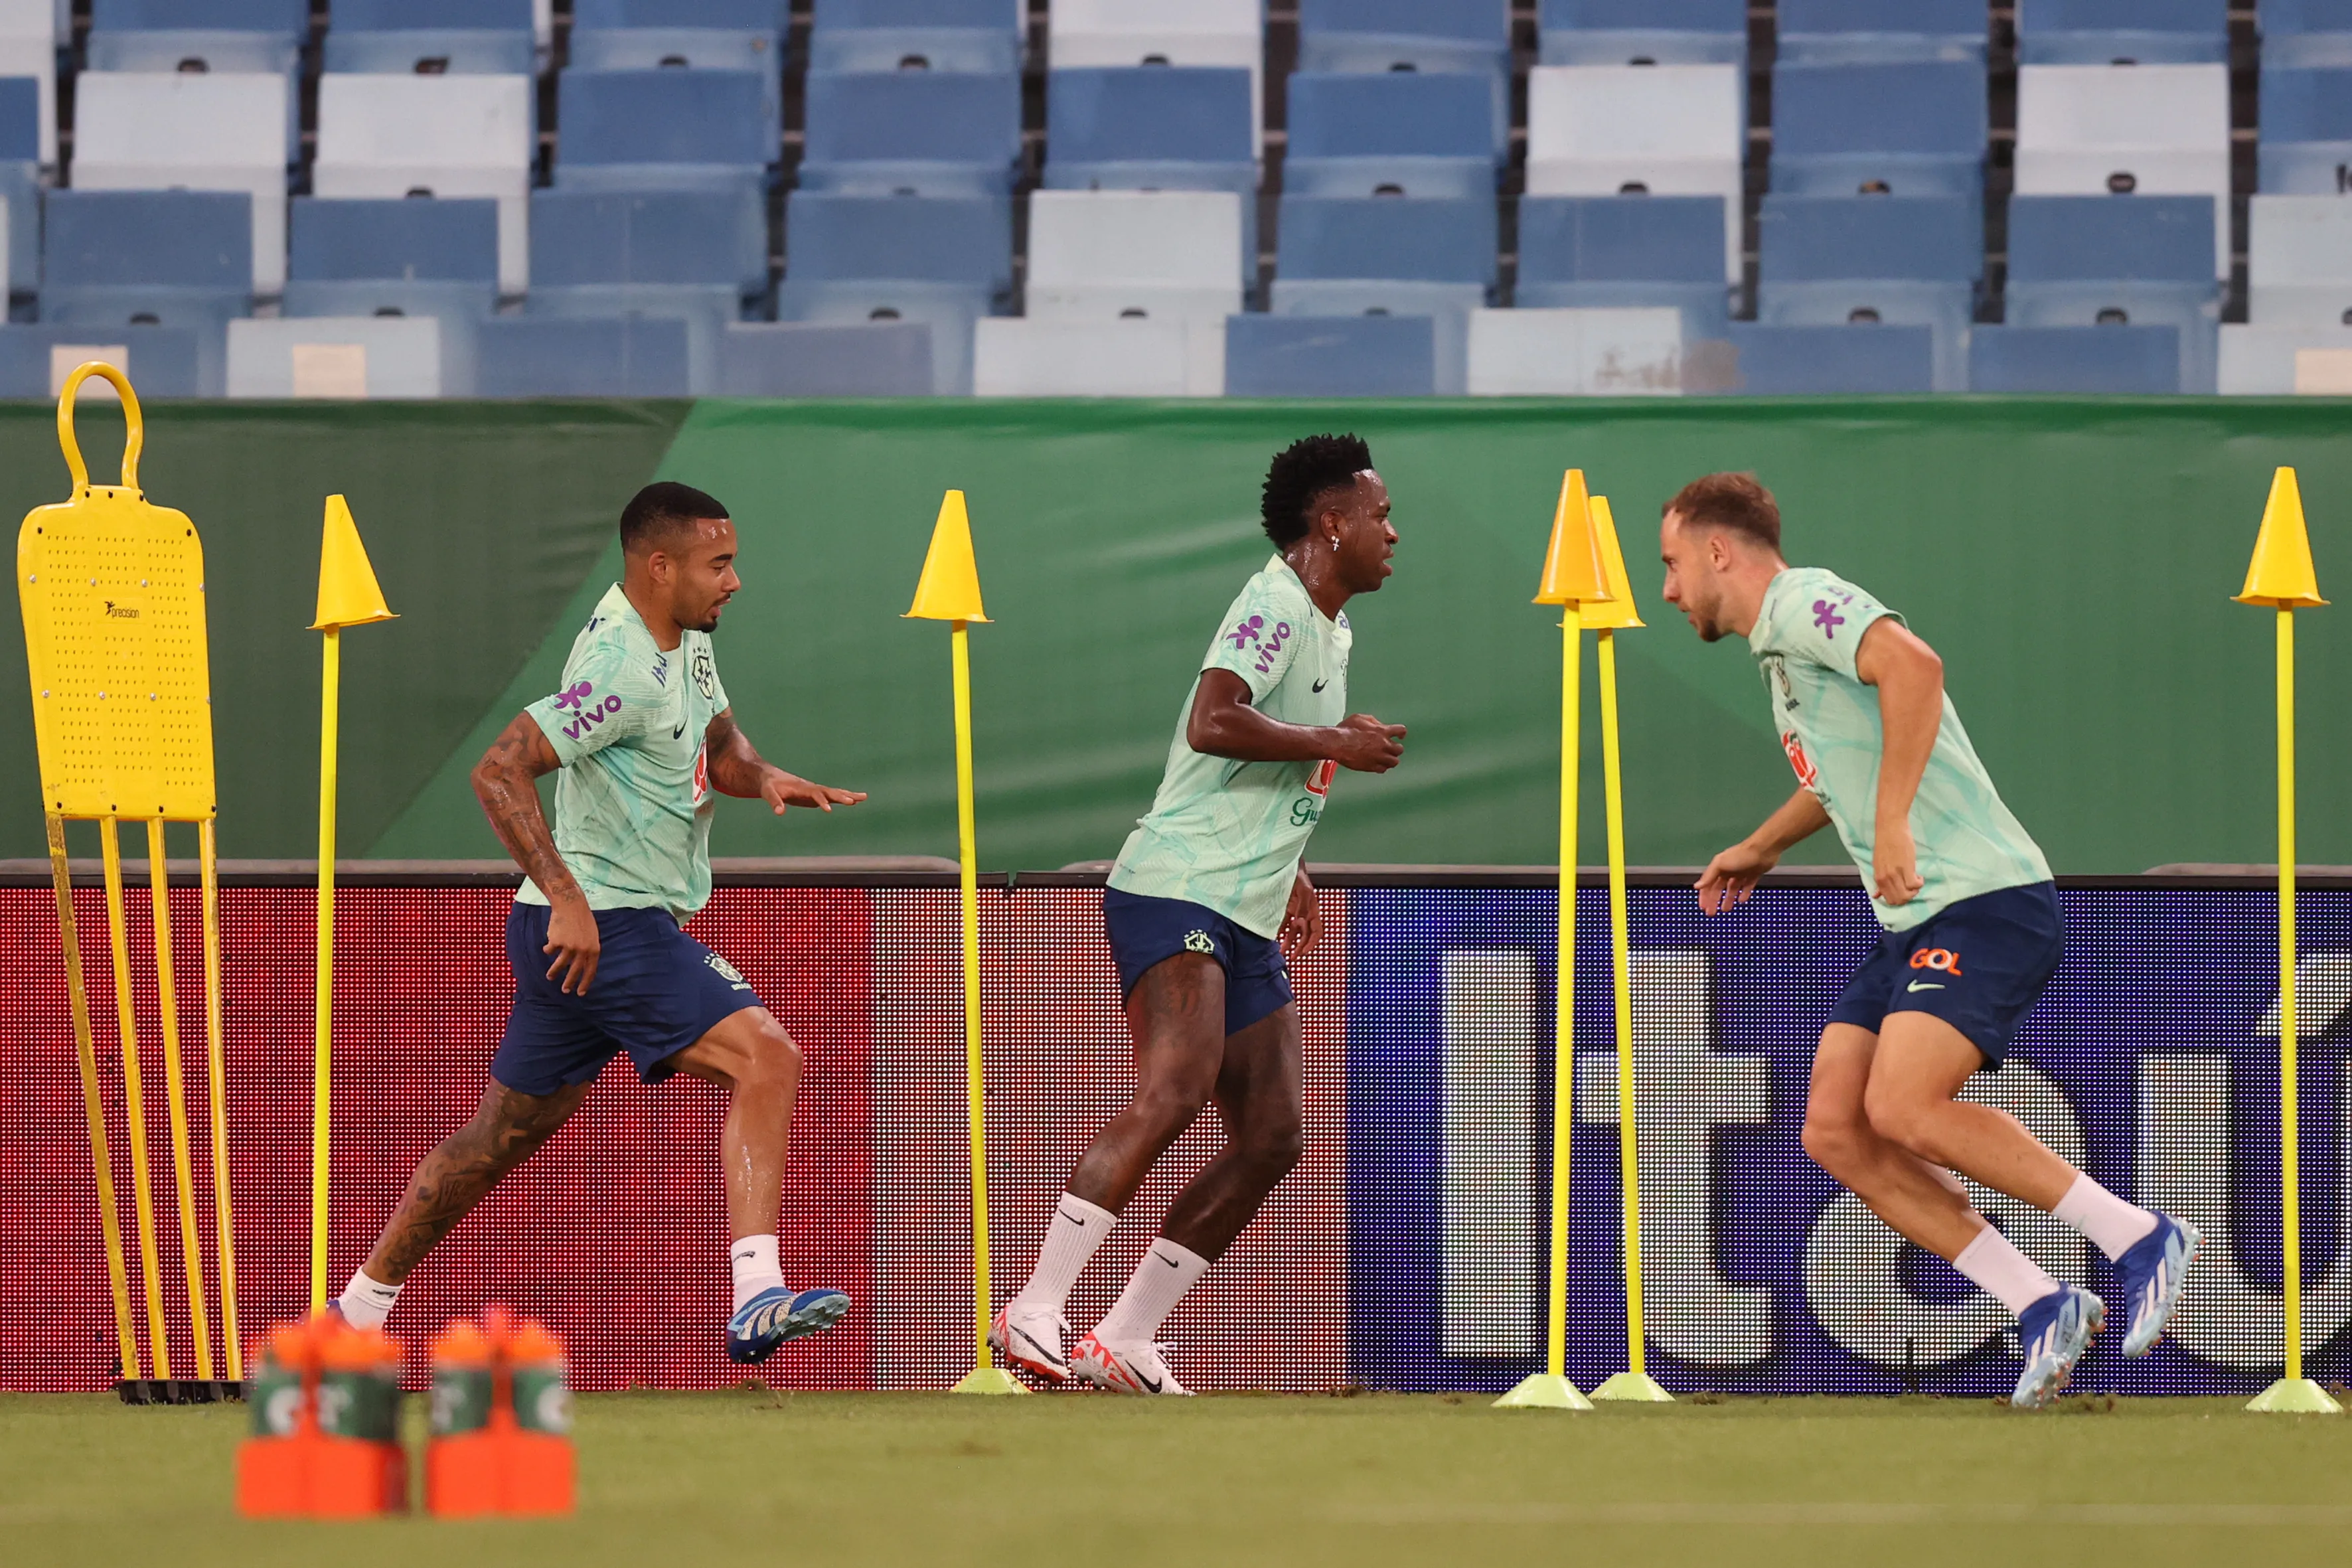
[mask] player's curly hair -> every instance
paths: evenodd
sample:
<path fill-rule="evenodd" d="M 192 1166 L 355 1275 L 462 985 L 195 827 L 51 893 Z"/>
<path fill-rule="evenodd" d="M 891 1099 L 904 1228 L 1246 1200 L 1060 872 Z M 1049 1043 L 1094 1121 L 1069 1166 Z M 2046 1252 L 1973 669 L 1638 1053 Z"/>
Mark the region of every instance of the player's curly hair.
<path fill-rule="evenodd" d="M 1357 474 L 1374 467 L 1367 443 L 1354 434 L 1304 437 L 1274 458 L 1264 484 L 1262 511 L 1265 531 L 1278 549 L 1286 549 L 1305 536 L 1309 527 L 1309 513 L 1328 491 L 1351 486 Z"/>

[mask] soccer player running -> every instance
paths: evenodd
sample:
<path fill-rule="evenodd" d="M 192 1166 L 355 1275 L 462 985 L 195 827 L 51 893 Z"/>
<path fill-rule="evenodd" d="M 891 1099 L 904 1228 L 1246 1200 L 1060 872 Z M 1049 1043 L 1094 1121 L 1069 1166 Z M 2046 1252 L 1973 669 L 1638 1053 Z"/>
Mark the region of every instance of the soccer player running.
<path fill-rule="evenodd" d="M 828 811 L 866 796 L 812 784 L 763 761 L 738 725 L 716 668 L 709 633 L 739 588 L 736 530 L 719 501 L 683 484 L 656 483 L 639 491 L 620 517 L 625 578 L 604 595 L 570 651 L 559 690 L 517 715 L 472 772 L 472 784 L 494 830 L 527 876 L 508 917 L 506 945 L 518 989 L 475 1116 L 425 1158 L 369 1257 L 335 1303 L 345 1320 L 363 1328 L 383 1323 L 408 1277 L 442 1237 L 568 1119 L 609 1060 L 625 1050 L 648 1085 L 682 1072 L 718 1085 L 730 1097 L 719 1146 L 730 1222 L 734 1307 L 724 1339 L 731 1361 L 758 1363 L 786 1341 L 832 1326 L 851 1305 L 838 1289 L 790 1289 L 782 1276 L 776 1235 L 789 1128 L 803 1066 L 797 1046 L 732 966 L 680 928 L 710 895 L 708 840 L 717 793 L 763 801 L 779 816 L 796 804 Z M 558 769 L 552 831 L 533 781 Z"/>
<path fill-rule="evenodd" d="M 1349 598 L 1381 587 L 1396 542 L 1387 492 L 1360 438 L 1318 435 L 1299 441 L 1275 458 L 1263 488 L 1262 522 L 1278 552 L 1245 585 L 1225 614 L 1181 710 L 1159 793 L 1110 871 L 1103 912 L 1122 988 L 1139 1079 L 1134 1100 L 1092 1140 L 1057 1204 L 1031 1278 L 994 1317 L 990 1342 L 1013 1366 L 1054 1384 L 1076 1378 L 1115 1392 L 1184 1394 L 1154 1337 L 1182 1296 L 1228 1248 L 1301 1156 L 1303 1086 L 1301 1029 L 1285 961 L 1311 948 L 1320 931 L 1315 892 L 1301 865 L 1305 844 L 1322 814 L 1336 767 L 1381 773 L 1399 762 L 1405 729 L 1346 710 Z M 1226 1144 L 1175 1198 L 1162 1227 L 1108 1315 L 1066 1353 L 1064 1308 L 1072 1287 L 1160 1157 L 1212 1103 L 1224 1126 Z"/>
<path fill-rule="evenodd" d="M 2124 1354 L 2146 1354 L 2165 1331 L 2200 1241 L 2195 1226 L 2118 1199 L 2049 1150 L 2008 1114 L 1957 1098 L 1973 1073 L 1999 1069 L 2016 1030 L 2062 959 L 2062 916 L 2045 858 L 2000 800 L 1945 691 L 1941 660 L 1897 616 L 1826 569 L 1790 567 L 1780 553 L 1780 515 L 1771 494 L 1749 474 L 1714 474 L 1690 483 L 1665 507 L 1661 531 L 1665 595 L 1706 641 L 1747 637 L 1800 787 L 1749 838 L 1715 857 L 1696 886 L 1702 910 L 1715 915 L 1742 902 L 1790 847 L 1832 825 L 1869 884 L 1883 938 L 1835 1005 L 1817 1050 L 1802 1139 L 1807 1152 L 1903 1237 L 1944 1258 L 2018 1317 L 2024 1363 L 2011 1402 L 2039 1407 L 2057 1396 L 2105 1319 L 2105 1305 L 2092 1293 L 2053 1279 L 1972 1207 L 1953 1171 L 2050 1214 L 2083 1234 L 2116 1263 L 2129 1314 Z"/>

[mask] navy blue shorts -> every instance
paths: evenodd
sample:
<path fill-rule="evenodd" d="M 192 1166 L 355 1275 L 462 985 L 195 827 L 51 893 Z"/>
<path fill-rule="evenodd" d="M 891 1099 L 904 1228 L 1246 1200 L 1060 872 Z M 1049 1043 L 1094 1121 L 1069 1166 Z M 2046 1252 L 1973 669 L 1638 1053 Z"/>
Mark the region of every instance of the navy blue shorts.
<path fill-rule="evenodd" d="M 2037 1001 L 2063 953 L 2063 921 L 2053 885 L 2046 882 L 1988 892 L 1950 905 L 1914 930 L 1883 932 L 1878 948 L 1845 988 L 1831 1018 L 1877 1033 L 1889 1012 L 1922 1011 L 1948 1022 L 1979 1048 L 1990 1071 L 2000 1068 L 2019 1026 Z"/>
<path fill-rule="evenodd" d="M 1213 957 L 1225 973 L 1225 1033 L 1230 1037 L 1275 1014 L 1294 1000 L 1285 957 L 1278 942 L 1257 934 L 1203 906 L 1182 900 L 1136 895 L 1108 889 L 1104 900 L 1105 924 L 1120 978 L 1122 1001 L 1129 995 L 1146 971 L 1171 957 L 1192 951 Z"/>
<path fill-rule="evenodd" d="M 645 1083 L 657 1083 L 676 1071 L 669 1059 L 737 1011 L 761 1004 L 734 967 L 683 931 L 666 909 L 630 909 L 595 911 L 602 946 L 598 965 L 587 992 L 568 994 L 546 975 L 552 957 L 543 951 L 551 913 L 548 906 L 516 902 L 509 912 L 506 942 L 518 988 L 505 1034 L 489 1070 L 496 1081 L 517 1092 L 541 1096 L 593 1079 L 612 1058 L 625 1050 Z"/>

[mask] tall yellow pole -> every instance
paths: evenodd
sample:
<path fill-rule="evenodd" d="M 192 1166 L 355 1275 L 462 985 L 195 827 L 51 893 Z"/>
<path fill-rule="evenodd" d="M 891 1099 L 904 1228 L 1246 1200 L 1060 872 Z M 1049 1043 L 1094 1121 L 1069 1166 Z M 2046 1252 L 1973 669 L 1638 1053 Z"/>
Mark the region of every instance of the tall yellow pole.
<path fill-rule="evenodd" d="M 2275 610 L 2278 839 L 2279 992 L 2284 1377 L 2250 1404 L 2249 1409 L 2264 1412 L 2338 1414 L 2341 1408 L 2325 1389 L 2305 1375 L 2298 1139 L 2298 1046 L 2294 755 L 2295 700 L 2294 616 L 2296 609 L 2325 606 L 2317 589 L 2295 474 L 2290 467 L 2276 469 L 2247 580 L 2237 602 L 2270 606 Z"/>
<path fill-rule="evenodd" d="M 1565 1375 L 1566 1279 L 1570 1208 L 1570 1149 L 1574 1121 L 1573 1011 L 1580 722 L 1580 674 L 1581 612 L 1575 603 L 1563 605 L 1563 629 L 1557 970 L 1555 1014 L 1551 1216 L 1549 1254 L 1545 1373 L 1530 1375 L 1496 1403 L 1498 1406 L 1586 1409 L 1591 1404 Z"/>
<path fill-rule="evenodd" d="M 323 1310 L 328 1299 L 328 1273 L 334 888 L 339 733 L 340 627 L 328 626 L 323 637 L 319 827 L 311 1185 L 310 1308 Z"/>
<path fill-rule="evenodd" d="M 169 886 L 164 825 L 161 819 L 149 819 L 148 835 L 152 934 L 157 981 L 159 1022 L 166 1079 L 167 1113 L 196 1377 L 209 1383 L 214 1376 L 209 1313 L 195 1204 L 192 1153 L 179 1033 L 178 1009 L 169 907 Z"/>
<path fill-rule="evenodd" d="M 226 1125 L 223 988 L 218 899 L 216 822 L 209 816 L 198 823 L 203 953 L 213 1194 L 222 1307 L 222 1328 L 227 1378 L 242 1382 L 243 1368 L 236 1300 L 231 1170 Z"/>
<path fill-rule="evenodd" d="M 112 1300 L 121 1378 L 134 1380 L 142 1377 L 102 1098 L 96 1062 L 94 1033 L 83 976 L 63 817 L 52 813 L 47 816 L 47 837 L 58 912 L 62 958 L 68 992 L 77 1061 L 85 1102 L 100 1223 Z"/>
<path fill-rule="evenodd" d="M 983 1373 L 993 1367 L 988 1339 L 992 1297 L 987 1185 L 983 1032 L 982 1010 L 974 787 L 971 725 L 971 696 L 968 622 L 951 622 L 953 700 L 956 753 L 969 1147 L 974 1261 L 975 1368 Z"/>
<path fill-rule="evenodd" d="M 149 1167 L 140 1047 L 130 962 L 122 869 L 116 818 L 100 818 L 101 851 L 125 1090 L 126 1131 L 129 1141 L 142 1277 L 149 1322 L 149 1367 L 152 1378 L 167 1380 L 172 1376 L 163 1304 L 152 1180 Z M 138 1375 L 126 1366 L 125 1376 Z"/>

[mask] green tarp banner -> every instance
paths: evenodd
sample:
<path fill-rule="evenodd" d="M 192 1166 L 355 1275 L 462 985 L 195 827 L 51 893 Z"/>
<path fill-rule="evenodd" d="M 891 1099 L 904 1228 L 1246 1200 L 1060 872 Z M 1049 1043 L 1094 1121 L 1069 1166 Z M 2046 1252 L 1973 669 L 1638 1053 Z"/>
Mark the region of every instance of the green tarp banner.
<path fill-rule="evenodd" d="M 1562 468 L 1577 465 L 1613 504 L 1646 628 L 1620 634 L 1631 858 L 1638 864 L 1695 864 L 1744 834 L 1793 787 L 1744 644 L 1703 645 L 1659 597 L 1654 528 L 1663 500 L 1700 472 L 1752 468 L 1779 494 L 1791 561 L 1832 566 L 1895 606 L 1945 656 L 1948 685 L 1997 782 L 2062 872 L 2124 872 L 2176 861 L 2265 861 L 2273 852 L 2270 618 L 2233 604 L 2274 466 L 2299 468 L 2323 589 L 2352 595 L 2352 420 L 2341 403 L 1944 399 L 1836 402 L 907 403 L 352 406 L 161 405 L 149 416 L 148 493 L 193 515 L 208 546 L 225 854 L 304 856 L 314 837 L 317 638 L 307 631 L 322 497 L 348 494 L 399 620 L 346 637 L 344 852 L 406 858 L 496 856 L 465 777 L 484 745 L 524 702 L 552 689 L 573 634 L 619 565 L 612 522 L 636 485 L 660 476 L 712 490 L 739 521 L 745 584 L 717 637 L 737 714 L 770 758 L 874 798 L 832 816 L 723 806 L 713 847 L 732 856 L 954 852 L 946 634 L 904 619 L 942 491 L 967 490 L 992 625 L 973 630 L 981 858 L 993 870 L 1109 858 L 1149 800 L 1193 672 L 1232 595 L 1270 552 L 1257 526 L 1257 491 L 1269 454 L 1298 434 L 1351 428 L 1367 437 L 1393 495 L 1402 542 L 1390 585 L 1355 605 L 1351 705 L 1411 728 L 1404 764 L 1384 778 L 1341 774 L 1312 855 L 1339 862 L 1547 863 L 1555 854 L 1558 616 L 1529 604 Z M 2333 720 L 2352 688 L 2352 609 L 2302 617 L 2303 858 L 2352 863 L 2341 804 L 2352 748 Z M 19 637 L 1 657 L 0 854 L 41 853 Z M 0 408 L 0 447 L 17 514 L 64 491 L 47 409 Z M 1588 745 L 1585 860 L 1601 858 L 1597 745 Z M 1800 856 L 1836 860 L 1826 837 Z"/>

